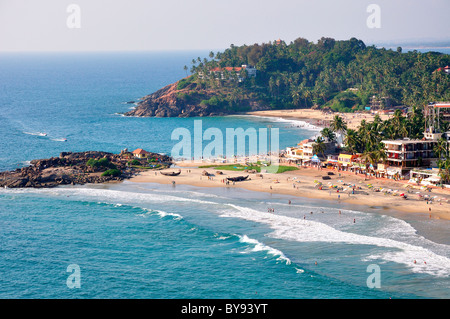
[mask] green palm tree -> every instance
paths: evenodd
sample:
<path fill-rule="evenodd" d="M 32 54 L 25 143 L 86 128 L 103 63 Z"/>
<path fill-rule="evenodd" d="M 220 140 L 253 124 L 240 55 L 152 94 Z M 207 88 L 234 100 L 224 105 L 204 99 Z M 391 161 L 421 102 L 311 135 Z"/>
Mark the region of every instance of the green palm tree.
<path fill-rule="evenodd" d="M 323 138 L 327 141 L 329 142 L 333 142 L 336 138 L 336 136 L 332 130 L 328 128 L 324 128 L 320 133 Z"/>
<path fill-rule="evenodd" d="M 325 152 L 325 145 L 324 140 L 320 135 L 315 141 L 313 148 L 313 151 L 315 154 L 320 153 L 325 157 L 324 150 Z"/>
<path fill-rule="evenodd" d="M 439 160 L 438 166 L 439 168 L 439 175 L 441 178 L 443 183 L 447 183 L 450 182 L 450 158 L 447 157 L 445 160 Z"/>
<path fill-rule="evenodd" d="M 375 160 L 376 163 L 382 162 L 384 163 L 386 162 L 388 158 L 385 147 L 384 143 L 379 142 L 376 148 L 377 149 L 373 151 L 373 156 Z"/>
<path fill-rule="evenodd" d="M 340 133 L 341 133 L 347 130 L 347 125 L 343 118 L 338 115 L 335 115 L 331 123 L 330 124 L 330 128 L 333 132 Z"/>
<path fill-rule="evenodd" d="M 442 138 L 440 138 L 435 145 L 433 149 L 433 151 L 439 160 L 440 160 L 443 158 L 447 158 L 449 154 L 448 153 L 448 143 L 446 139 Z"/>
<path fill-rule="evenodd" d="M 349 152 L 350 152 L 353 154 L 357 153 L 359 150 L 359 137 L 357 131 L 353 129 L 348 129 L 346 133 L 346 135 L 344 139 L 344 143 Z"/>

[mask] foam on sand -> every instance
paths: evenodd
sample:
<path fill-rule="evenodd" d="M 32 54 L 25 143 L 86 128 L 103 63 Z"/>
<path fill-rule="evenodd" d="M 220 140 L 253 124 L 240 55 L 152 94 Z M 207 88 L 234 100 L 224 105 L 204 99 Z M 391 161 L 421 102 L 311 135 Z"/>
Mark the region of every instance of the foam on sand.
<path fill-rule="evenodd" d="M 306 121 L 301 120 L 297 119 L 290 119 L 279 117 L 264 116 L 256 115 L 247 115 L 249 116 L 256 117 L 269 120 L 273 122 L 277 122 L 281 123 L 288 124 L 296 128 L 296 127 L 308 130 L 316 131 L 320 131 L 322 128 L 318 126 L 312 124 Z"/>

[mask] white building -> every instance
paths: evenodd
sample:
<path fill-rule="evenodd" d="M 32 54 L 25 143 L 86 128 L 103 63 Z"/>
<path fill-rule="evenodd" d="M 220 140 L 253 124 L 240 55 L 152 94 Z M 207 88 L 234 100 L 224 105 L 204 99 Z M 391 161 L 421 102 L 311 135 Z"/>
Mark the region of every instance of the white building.
<path fill-rule="evenodd" d="M 248 78 L 249 77 L 256 77 L 257 72 L 256 68 L 255 68 L 251 66 L 246 65 L 242 65 L 242 69 L 243 68 L 246 70 Z"/>

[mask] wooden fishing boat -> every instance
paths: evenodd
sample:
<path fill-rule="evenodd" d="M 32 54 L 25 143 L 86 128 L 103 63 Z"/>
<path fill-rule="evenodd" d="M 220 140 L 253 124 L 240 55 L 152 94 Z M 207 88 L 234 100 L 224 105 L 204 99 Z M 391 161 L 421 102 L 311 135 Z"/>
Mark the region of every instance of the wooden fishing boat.
<path fill-rule="evenodd" d="M 168 176 L 176 176 L 180 175 L 181 171 L 180 169 L 178 172 L 159 172 L 163 175 Z"/>
<path fill-rule="evenodd" d="M 242 176 L 232 177 L 228 177 L 227 180 L 236 182 L 241 181 L 247 180 L 246 179 L 250 176 L 248 175 L 246 176 Z"/>

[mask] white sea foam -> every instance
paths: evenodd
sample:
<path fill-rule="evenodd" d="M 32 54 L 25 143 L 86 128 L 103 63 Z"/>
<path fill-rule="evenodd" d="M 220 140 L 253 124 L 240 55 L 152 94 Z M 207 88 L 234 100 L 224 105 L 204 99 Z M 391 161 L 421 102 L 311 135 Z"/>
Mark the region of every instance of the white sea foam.
<path fill-rule="evenodd" d="M 83 198 L 99 200 L 99 199 L 108 203 L 117 204 L 127 204 L 163 202 L 163 203 L 178 202 L 190 202 L 200 204 L 216 204 L 214 202 L 191 198 L 159 194 L 157 195 L 153 194 L 132 192 L 107 189 L 101 189 L 85 187 L 63 187 L 65 188 L 41 189 L 24 189 L 23 192 L 36 193 L 40 193 L 63 196 L 80 196 Z M 19 188 L 11 191 L 16 192 L 20 192 Z"/>
<path fill-rule="evenodd" d="M 240 218 L 266 224 L 274 231 L 270 235 L 275 238 L 303 242 L 320 242 L 341 243 L 372 246 L 388 248 L 384 251 L 368 252 L 367 256 L 362 256 L 363 260 L 374 260 L 389 261 L 407 265 L 412 271 L 440 276 L 450 276 L 450 269 L 449 246 L 432 242 L 417 234 L 416 230 L 409 224 L 404 221 L 391 217 L 382 217 L 382 227 L 376 228 L 371 234 L 363 235 L 337 229 L 324 223 L 312 220 L 307 220 L 265 212 L 232 204 L 226 204 L 229 208 L 220 212 L 220 216 L 227 217 Z M 104 202 L 112 204 L 126 204 L 131 205 L 160 202 L 165 203 L 192 203 L 223 206 L 214 202 L 191 198 L 159 194 L 158 195 L 105 189 L 67 187 L 69 188 L 39 189 L 5 189 L 0 191 L 10 193 L 42 193 L 59 196 L 79 196 L 83 199 L 87 198 L 97 202 Z M 261 243 L 244 238 L 249 244 L 253 244 L 253 250 L 264 250 L 279 255 L 281 259 L 285 258 L 283 253 Z M 159 212 L 160 216 L 166 216 L 164 212 Z M 367 223 L 372 219 L 368 218 Z"/>
<path fill-rule="evenodd" d="M 177 220 L 180 220 L 184 218 L 179 214 L 175 213 L 169 213 L 164 211 L 158 210 L 153 210 L 155 211 L 150 211 L 155 213 L 162 218 L 167 217 L 165 216 L 170 216 Z"/>
<path fill-rule="evenodd" d="M 261 116 L 257 115 L 247 115 L 249 116 L 261 118 L 269 120 L 273 122 L 285 123 L 296 128 L 300 128 L 308 130 L 316 131 L 320 131 L 322 128 L 318 126 L 312 124 L 306 121 L 302 120 L 294 119 L 290 119 L 278 117 Z"/>
<path fill-rule="evenodd" d="M 47 136 L 47 134 L 46 133 L 38 132 L 29 132 L 23 131 L 24 134 L 32 135 L 37 136 Z"/>
<path fill-rule="evenodd" d="M 160 216 L 158 217 L 163 218 L 167 216 L 173 217 L 174 220 L 180 220 L 184 218 L 179 214 L 173 213 L 169 213 L 161 210 L 157 210 L 147 209 L 144 208 L 145 213 L 136 214 L 136 216 L 147 218 L 148 216 L 155 215 Z M 138 209 L 141 207 L 134 207 L 132 208 Z"/>
<path fill-rule="evenodd" d="M 230 236 L 220 236 L 216 238 L 219 240 L 225 240 L 230 238 Z"/>
<path fill-rule="evenodd" d="M 301 242 L 320 242 L 341 243 L 361 245 L 367 245 L 388 248 L 385 253 L 363 257 L 368 260 L 379 259 L 407 265 L 412 271 L 426 273 L 439 276 L 450 276 L 450 259 L 444 256 L 439 255 L 428 249 L 418 245 L 382 237 L 370 236 L 341 231 L 322 223 L 310 220 L 306 220 L 270 213 L 258 211 L 250 208 L 242 207 L 232 204 L 227 204 L 232 208 L 222 212 L 221 216 L 240 218 L 266 224 L 270 226 L 274 231 L 269 235 L 276 238 Z M 408 234 L 412 233 L 412 230 L 407 228 Z M 417 237 L 416 241 L 419 242 L 421 239 Z M 440 245 L 445 246 L 448 252 L 448 246 Z"/>
<path fill-rule="evenodd" d="M 283 252 L 274 248 L 264 244 L 255 239 L 250 238 L 246 235 L 236 235 L 239 237 L 239 241 L 243 243 L 250 244 L 253 248 L 249 251 L 255 252 L 264 251 L 271 255 L 276 256 L 278 256 L 277 260 L 284 261 L 287 265 L 291 264 L 291 260 L 285 256 Z"/>

